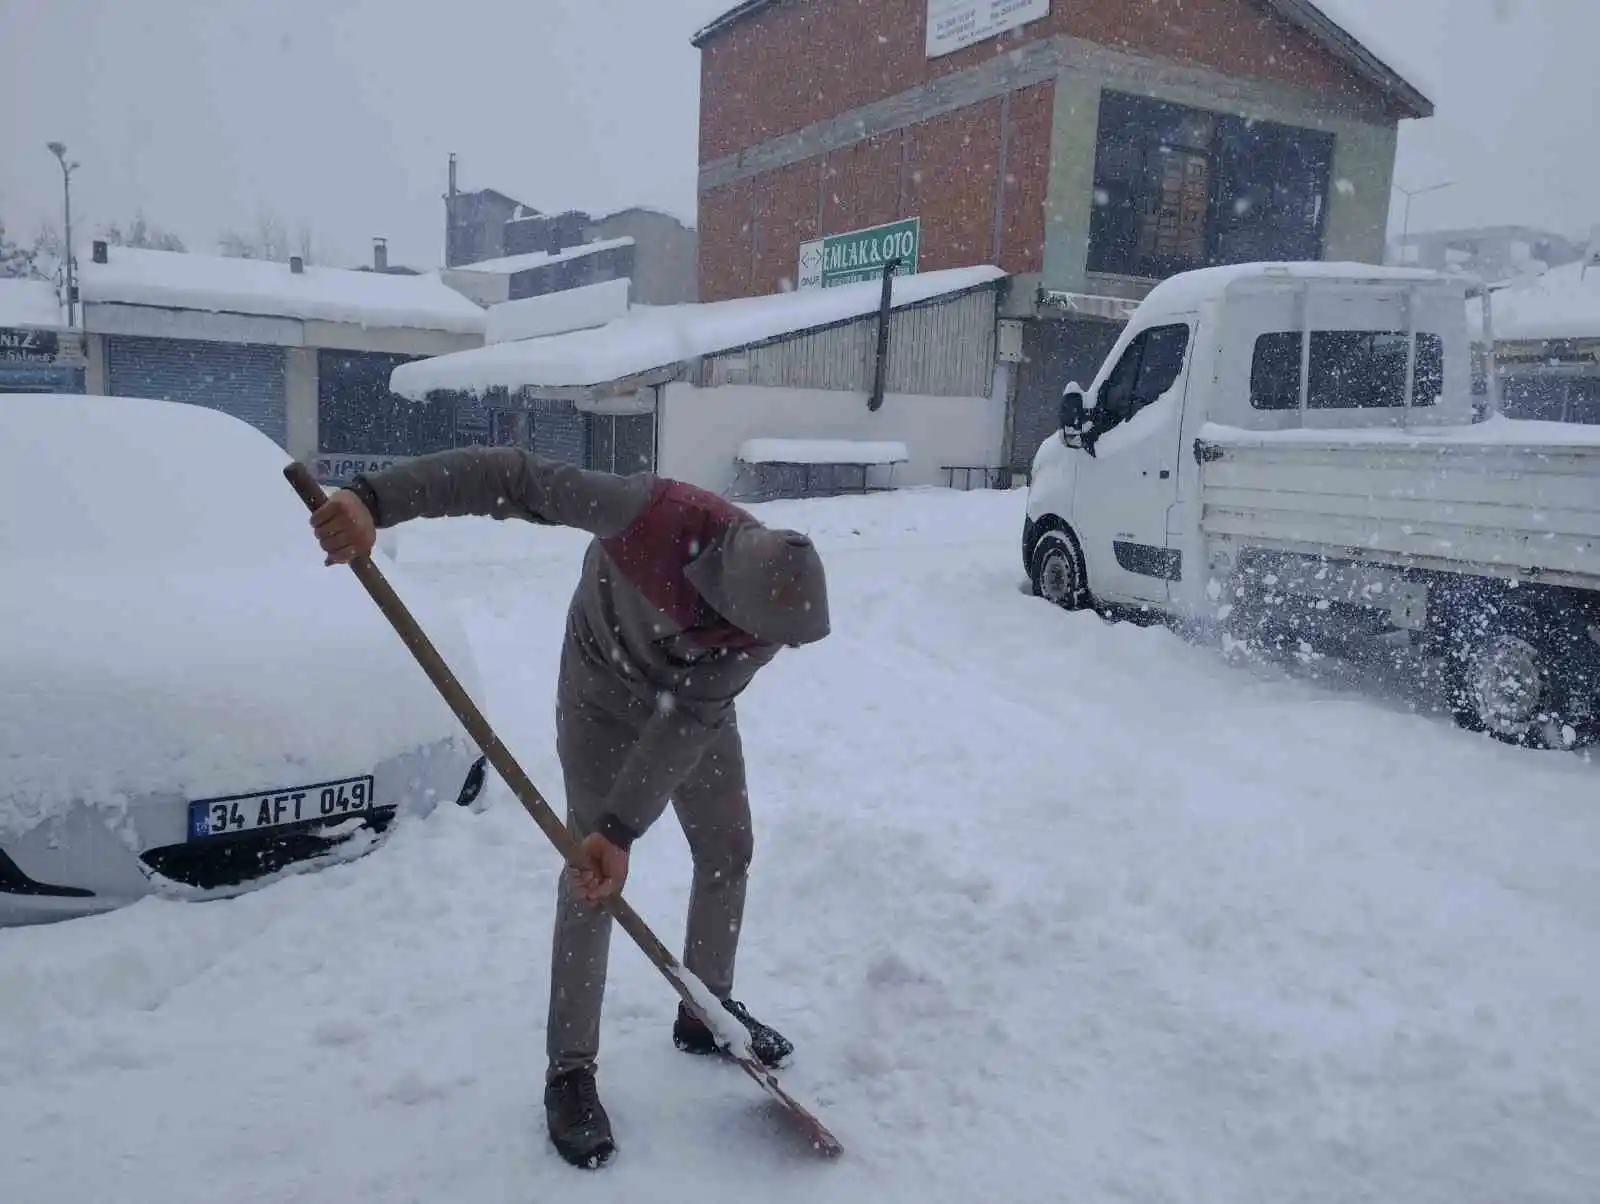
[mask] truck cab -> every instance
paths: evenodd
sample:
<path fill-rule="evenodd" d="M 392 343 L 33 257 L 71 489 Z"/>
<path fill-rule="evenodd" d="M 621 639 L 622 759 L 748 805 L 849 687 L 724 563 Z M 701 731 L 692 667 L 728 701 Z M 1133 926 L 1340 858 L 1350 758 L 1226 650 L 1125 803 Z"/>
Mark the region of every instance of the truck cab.
<path fill-rule="evenodd" d="M 1226 266 L 1181 274 L 1158 285 L 1136 310 L 1092 381 L 1065 385 L 1058 431 L 1042 443 L 1033 462 L 1022 544 L 1024 562 L 1035 593 L 1069 609 L 1094 604 L 1193 615 L 1207 606 L 1209 578 L 1200 521 L 1198 440 L 1208 424 L 1259 432 L 1295 429 L 1418 429 L 1471 424 L 1474 420 L 1466 310 L 1467 283 L 1439 273 L 1337 262 Z"/>

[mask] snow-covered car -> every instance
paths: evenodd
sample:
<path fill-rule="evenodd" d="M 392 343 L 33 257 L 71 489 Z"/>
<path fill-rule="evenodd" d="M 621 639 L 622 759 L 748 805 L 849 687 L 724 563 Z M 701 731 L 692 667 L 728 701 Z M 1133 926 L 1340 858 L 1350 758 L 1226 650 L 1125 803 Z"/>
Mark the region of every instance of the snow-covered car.
<path fill-rule="evenodd" d="M 471 803 L 484 778 L 478 753 L 402 642 L 347 567 L 326 567 L 301 502 L 281 475 L 288 458 L 268 437 L 238 419 L 195 405 L 114 397 L 14 394 L 0 405 L 0 925 L 36 922 L 111 910 L 155 893 L 194 899 L 241 893 L 290 871 L 351 859 L 371 850 L 395 824 L 449 802 Z M 386 562 L 386 572 L 467 689 L 476 695 L 476 667 L 455 617 Z"/>

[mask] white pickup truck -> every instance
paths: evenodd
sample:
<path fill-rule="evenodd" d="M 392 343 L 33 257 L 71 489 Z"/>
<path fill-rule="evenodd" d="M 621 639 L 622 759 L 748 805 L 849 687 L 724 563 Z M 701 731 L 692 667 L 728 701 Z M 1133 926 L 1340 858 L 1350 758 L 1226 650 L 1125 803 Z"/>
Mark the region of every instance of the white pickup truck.
<path fill-rule="evenodd" d="M 1506 420 L 1495 414 L 1496 378 L 1490 358 L 1487 421 L 1477 419 L 1467 323 L 1468 284 L 1440 273 L 1352 264 L 1249 264 L 1185 273 L 1162 283 L 1140 304 L 1088 389 L 1069 383 L 1062 396 L 1061 430 L 1041 444 L 1033 464 L 1021 550 L 1036 594 L 1062 606 L 1152 610 L 1195 632 L 1363 658 L 1404 656 L 1419 661 L 1460 725 L 1527 747 L 1569 747 L 1593 738 L 1600 709 L 1600 428 Z"/>

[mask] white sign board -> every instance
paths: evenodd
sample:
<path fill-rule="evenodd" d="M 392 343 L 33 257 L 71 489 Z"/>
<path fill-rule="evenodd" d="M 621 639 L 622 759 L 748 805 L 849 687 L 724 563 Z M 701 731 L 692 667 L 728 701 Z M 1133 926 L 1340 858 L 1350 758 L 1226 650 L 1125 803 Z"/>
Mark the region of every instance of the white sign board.
<path fill-rule="evenodd" d="M 932 60 L 1049 15 L 1050 0 L 928 0 L 926 39 L 926 56 Z"/>

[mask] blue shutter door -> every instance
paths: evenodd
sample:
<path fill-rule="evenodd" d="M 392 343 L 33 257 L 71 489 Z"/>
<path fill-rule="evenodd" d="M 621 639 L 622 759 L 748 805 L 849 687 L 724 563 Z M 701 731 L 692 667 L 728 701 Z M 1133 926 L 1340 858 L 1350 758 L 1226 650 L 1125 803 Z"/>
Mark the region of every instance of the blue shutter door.
<path fill-rule="evenodd" d="M 106 338 L 107 390 L 114 395 L 167 400 L 199 405 L 225 412 L 254 426 L 282 447 L 286 445 L 286 364 L 282 347 L 154 338 L 114 336 Z"/>
<path fill-rule="evenodd" d="M 584 415 L 570 402 L 536 400 L 531 403 L 532 441 L 535 454 L 551 460 L 583 466 L 587 463 L 587 426 Z"/>

